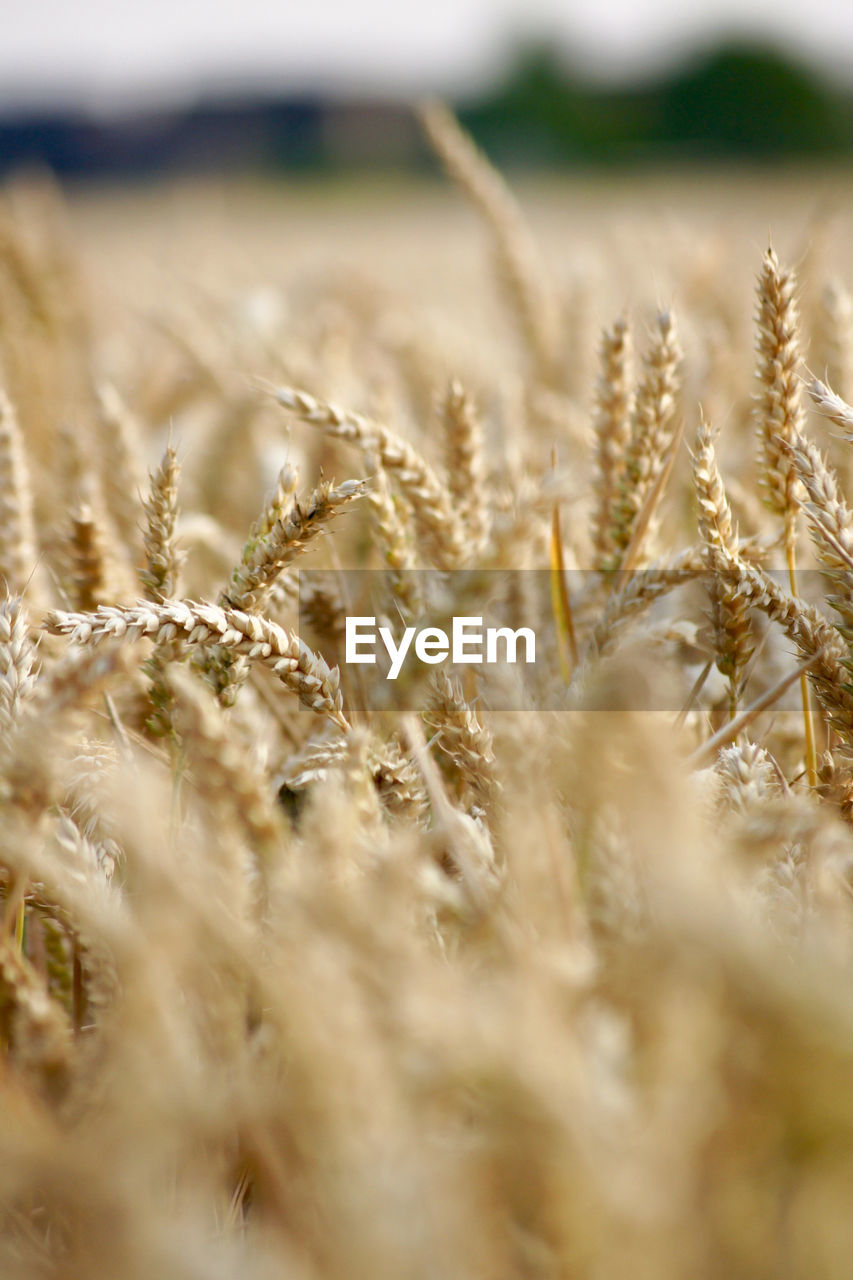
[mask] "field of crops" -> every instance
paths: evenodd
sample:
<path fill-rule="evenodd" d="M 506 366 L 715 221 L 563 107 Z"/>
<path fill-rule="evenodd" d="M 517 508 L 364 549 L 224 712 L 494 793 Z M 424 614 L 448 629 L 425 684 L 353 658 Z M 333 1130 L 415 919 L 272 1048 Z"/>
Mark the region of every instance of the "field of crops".
<path fill-rule="evenodd" d="M 10 183 L 0 198 L 0 969 L 0 1267 L 4 1280 L 534 1278 L 844 1277 L 853 1258 L 853 510 L 853 260 L 849 176 L 830 172 L 654 173 L 529 180 L 512 191 L 440 107 L 424 123 L 448 180 L 207 185 L 66 192 L 38 175 Z M 388 636 L 491 612 L 504 627 L 536 633 L 537 668 L 425 662 L 394 704 L 384 670 L 348 662 L 347 625 L 363 588 Z"/>

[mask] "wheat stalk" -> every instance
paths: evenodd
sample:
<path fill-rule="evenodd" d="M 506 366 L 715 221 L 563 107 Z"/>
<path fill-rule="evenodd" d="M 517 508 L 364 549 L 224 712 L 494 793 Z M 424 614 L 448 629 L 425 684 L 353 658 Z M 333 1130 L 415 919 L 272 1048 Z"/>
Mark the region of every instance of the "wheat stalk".
<path fill-rule="evenodd" d="M 530 357 L 534 372 L 543 382 L 559 385 L 561 380 L 559 361 L 559 307 L 547 283 L 548 277 L 519 207 L 504 180 L 461 127 L 451 111 L 438 101 L 421 104 L 419 116 L 428 138 L 448 173 L 470 199 L 492 232 L 499 277 L 503 285 L 509 306 Z"/>
<path fill-rule="evenodd" d="M 108 382 L 102 382 L 96 389 L 98 408 L 97 421 L 101 446 L 100 474 L 106 503 L 122 543 L 134 549 L 138 542 L 139 508 L 140 496 L 144 490 L 145 472 L 143 464 L 142 426 L 133 416 L 116 388 Z"/>

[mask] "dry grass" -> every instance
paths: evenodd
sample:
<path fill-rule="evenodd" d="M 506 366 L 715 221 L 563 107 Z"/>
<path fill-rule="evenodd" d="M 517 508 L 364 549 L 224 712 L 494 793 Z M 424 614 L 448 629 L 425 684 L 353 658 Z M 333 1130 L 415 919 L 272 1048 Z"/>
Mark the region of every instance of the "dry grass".
<path fill-rule="evenodd" d="M 376 197 L 351 191 L 336 209 L 287 193 L 81 198 L 66 208 L 46 185 L 10 186 L 0 209 L 0 1024 L 0 1272 L 6 1280 L 396 1277 L 845 1277 L 853 1254 L 853 692 L 853 538 L 849 489 L 851 329 L 845 237 L 811 219 L 793 187 L 721 183 L 711 201 L 695 187 L 537 193 L 528 226 L 522 206 L 440 107 L 424 117 L 437 152 L 483 221 L 499 264 L 493 280 L 477 255 L 477 230 L 447 195 L 382 194 L 401 219 L 378 234 Z M 506 672 L 438 670 L 416 714 L 373 709 L 363 671 L 340 664 L 342 618 L 353 606 L 348 569 L 371 569 L 386 623 L 480 612 L 502 570 L 501 617 L 535 629 L 546 661 L 521 691 Z M 791 684 L 801 669 L 814 695 L 813 749 Z M 556 657 L 569 615 L 580 657 L 565 684 Z M 766 255 L 760 194 L 787 213 Z M 559 610 L 536 587 L 552 562 L 564 567 Z"/>

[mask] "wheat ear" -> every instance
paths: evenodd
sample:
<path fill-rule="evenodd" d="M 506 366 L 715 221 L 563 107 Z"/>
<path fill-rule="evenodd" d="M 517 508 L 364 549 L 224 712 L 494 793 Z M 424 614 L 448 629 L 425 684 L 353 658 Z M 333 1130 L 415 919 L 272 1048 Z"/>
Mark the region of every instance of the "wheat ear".
<path fill-rule="evenodd" d="M 438 672 L 431 681 L 427 704 L 423 714 L 424 721 L 438 732 L 433 741 L 452 763 L 460 781 L 463 801 L 487 808 L 495 793 L 496 781 L 494 770 L 495 761 L 491 731 L 481 724 L 473 707 L 463 696 L 459 685 L 443 672 Z"/>
<path fill-rule="evenodd" d="M 175 534 L 178 515 L 178 491 L 180 468 L 175 450 L 168 446 L 156 471 L 150 476 L 149 493 L 143 504 L 146 520 L 144 538 L 147 566 L 139 575 L 147 599 L 160 603 L 177 595 L 179 587 L 179 575 L 182 558 L 176 547 Z"/>
<path fill-rule="evenodd" d="M 442 404 L 442 416 L 445 435 L 446 467 L 451 498 L 469 539 L 469 559 L 483 548 L 488 540 L 490 506 L 485 489 L 483 447 L 483 428 L 474 402 L 458 380 L 454 379 L 450 383 Z"/>
<path fill-rule="evenodd" d="M 797 595 L 796 560 L 796 523 L 800 500 L 800 492 L 790 450 L 795 435 L 803 432 L 804 418 L 799 377 L 798 314 L 795 297 L 796 284 L 793 272 L 781 268 L 775 252 L 769 247 L 763 261 L 757 288 L 757 376 L 760 389 L 756 399 L 756 412 L 760 447 L 761 479 L 768 505 L 783 522 L 786 557 L 791 593 Z M 804 674 L 801 684 L 807 774 L 811 788 L 817 786 L 817 759 L 807 679 Z"/>
<path fill-rule="evenodd" d="M 619 568 L 631 543 L 639 517 L 667 460 L 669 448 L 675 436 L 679 368 L 681 351 L 673 314 L 667 311 L 658 316 L 654 338 L 644 361 L 643 375 L 638 386 L 631 423 L 631 433 L 624 459 L 611 535 L 616 551 L 614 559 L 607 567 Z"/>
<path fill-rule="evenodd" d="M 616 551 L 613 533 L 614 523 L 614 508 L 624 467 L 626 449 L 630 440 L 633 399 L 631 380 L 631 334 L 628 321 L 621 317 L 610 329 L 604 331 L 599 348 L 600 372 L 596 388 L 595 424 L 597 476 L 592 528 L 592 536 L 596 568 L 601 570 L 612 564 Z"/>
<path fill-rule="evenodd" d="M 22 706 L 32 696 L 36 682 L 36 649 L 30 637 L 27 615 L 22 600 L 18 597 L 10 596 L 0 600 L 0 739 L 6 738 L 20 715 Z"/>
<path fill-rule="evenodd" d="M 465 558 L 466 544 L 464 529 L 450 502 L 446 485 L 417 450 L 383 425 L 363 416 L 315 398 L 306 392 L 281 386 L 274 392 L 277 402 L 304 422 L 320 427 L 328 434 L 356 446 L 366 455 L 375 454 L 385 469 L 393 475 L 412 508 L 416 519 L 433 550 L 438 568 L 452 569 L 459 566 Z"/>
<path fill-rule="evenodd" d="M 741 591 L 752 607 L 757 608 L 783 629 L 799 650 L 804 659 L 816 659 L 810 670 L 810 678 L 829 722 L 848 743 L 853 743 L 853 694 L 850 690 L 845 665 L 848 656 L 846 646 L 835 628 L 819 610 L 786 593 L 762 569 L 746 564 L 741 557 L 733 557 L 723 547 L 720 554 L 730 570 L 738 574 Z"/>
<path fill-rule="evenodd" d="M 158 644 L 180 639 L 188 645 L 219 645 L 233 653 L 263 663 L 307 706 L 316 713 L 327 716 L 343 729 L 350 728 L 343 713 L 338 670 L 329 668 L 320 656 L 310 650 L 295 634 L 260 616 L 203 602 L 173 601 L 160 604 L 140 600 L 135 606 L 115 607 L 100 606 L 95 612 L 77 613 L 52 610 L 44 617 L 43 628 L 53 634 L 64 634 L 77 644 L 93 644 L 107 638 L 130 641 L 148 637 Z"/>
<path fill-rule="evenodd" d="M 147 566 L 139 572 L 139 576 L 146 598 L 156 603 L 163 603 L 178 594 L 183 553 L 177 549 L 176 527 L 179 514 L 178 495 L 180 468 L 175 450 L 168 445 L 158 468 L 149 478 L 149 492 L 143 502 L 146 524 L 143 537 Z M 149 695 L 153 710 L 147 726 L 155 736 L 169 735 L 172 729 L 171 715 L 173 699 L 172 691 L 165 677 L 167 667 L 180 656 L 180 643 L 173 641 L 156 645 L 146 665 L 146 670 L 151 682 Z"/>
<path fill-rule="evenodd" d="M 768 505 L 785 524 L 787 540 L 799 507 L 799 490 L 792 460 L 784 445 L 791 444 L 795 432 L 803 432 L 804 414 L 801 400 L 799 374 L 800 356 L 798 342 L 799 319 L 795 298 L 795 279 L 791 271 L 782 269 L 774 250 L 768 249 L 763 261 L 757 288 L 757 377 L 760 389 L 756 397 L 757 428 L 760 447 L 761 479 Z"/>
<path fill-rule="evenodd" d="M 801 435 L 795 434 L 790 456 L 806 492 L 804 507 L 818 556 L 834 585 L 835 593 L 828 600 L 841 619 L 839 628 L 849 644 L 853 643 L 853 537 L 853 515 L 841 496 L 835 474 L 815 444 Z"/>
<path fill-rule="evenodd" d="M 388 583 L 396 606 L 404 617 L 415 617 L 420 607 L 420 596 L 417 579 L 415 549 L 406 517 L 406 505 L 402 498 L 397 498 L 392 494 L 387 475 L 377 456 L 368 454 L 366 460 L 373 477 L 367 496 L 371 509 L 376 537 L 380 545 L 387 569 Z"/>
<path fill-rule="evenodd" d="M 107 593 L 107 536 L 89 503 L 83 503 L 71 514 L 71 535 L 68 548 L 74 604 L 81 611 L 92 610 L 105 600 Z"/>
<path fill-rule="evenodd" d="M 372 773 L 383 808 L 390 818 L 422 825 L 426 822 L 429 806 L 429 801 L 418 769 L 397 740 L 393 738 L 374 749 L 372 756 Z"/>
<path fill-rule="evenodd" d="M 36 564 L 37 553 L 32 493 L 22 437 L 16 413 L 6 394 L 0 389 L 0 577 L 5 580 L 7 590 L 18 593 L 24 589 Z"/>
<path fill-rule="evenodd" d="M 604 610 L 594 626 L 582 655 L 582 665 L 613 650 L 623 627 L 634 621 L 658 599 L 700 574 L 708 572 L 704 548 L 691 547 L 678 554 L 667 564 L 635 571 L 624 585 L 610 595 Z"/>
<path fill-rule="evenodd" d="M 296 500 L 290 508 L 277 519 L 268 532 L 257 540 L 251 538 L 244 549 L 240 564 L 234 569 L 228 587 L 223 591 L 220 602 L 227 607 L 257 612 L 266 603 L 271 585 L 286 566 L 293 562 L 342 510 L 366 492 L 366 482 L 357 480 L 349 480 L 336 487 L 324 481 L 303 501 Z"/>
<path fill-rule="evenodd" d="M 272 520 L 271 528 L 261 537 L 251 536 L 244 546 L 240 562 L 233 571 L 229 585 L 220 592 L 218 602 L 221 606 L 258 613 L 267 608 L 277 586 L 287 593 L 291 585 L 281 574 L 328 525 L 335 515 L 364 492 L 364 482 L 350 480 L 336 488 L 323 481 L 304 503 L 295 500 L 289 510 L 273 519 L 276 494 L 262 512 L 256 527 L 260 529 Z M 201 663 L 223 706 L 233 704 L 248 674 L 249 662 L 220 645 L 213 645 Z"/>
<path fill-rule="evenodd" d="M 727 572 L 719 557 L 722 548 L 736 556 L 738 543 L 728 499 L 718 467 L 713 432 L 701 415 L 693 461 L 693 475 L 698 507 L 699 532 L 706 550 L 706 561 L 711 571 L 707 581 L 712 610 L 712 618 L 716 639 L 716 665 L 729 683 L 730 718 L 735 718 L 746 668 L 753 651 L 753 646 L 746 602 L 738 586 L 737 576 Z"/>

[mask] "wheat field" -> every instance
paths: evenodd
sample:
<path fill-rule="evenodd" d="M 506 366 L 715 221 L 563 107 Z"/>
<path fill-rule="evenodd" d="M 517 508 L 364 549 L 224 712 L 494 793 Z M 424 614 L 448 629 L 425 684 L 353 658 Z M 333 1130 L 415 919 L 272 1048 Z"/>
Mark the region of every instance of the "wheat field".
<path fill-rule="evenodd" d="M 42 175 L 9 182 L 0 201 L 0 1270 L 7 1280 L 499 1278 L 848 1277 L 853 1265 L 853 512 L 853 279 L 847 176 L 834 173 L 645 174 L 507 184 L 438 104 L 421 113 L 446 181 L 287 186 L 238 183 L 62 193 Z M 508 670 L 435 667 L 400 706 L 382 705 L 343 644 L 359 573 L 392 630 L 429 614 L 476 614 L 498 581 L 500 618 L 534 629 L 545 660 L 525 686 Z"/>

